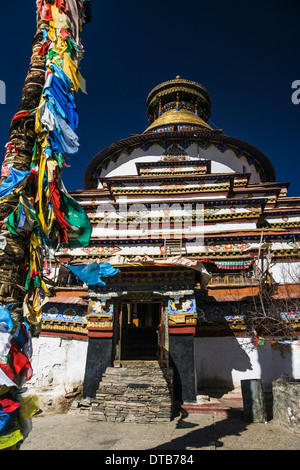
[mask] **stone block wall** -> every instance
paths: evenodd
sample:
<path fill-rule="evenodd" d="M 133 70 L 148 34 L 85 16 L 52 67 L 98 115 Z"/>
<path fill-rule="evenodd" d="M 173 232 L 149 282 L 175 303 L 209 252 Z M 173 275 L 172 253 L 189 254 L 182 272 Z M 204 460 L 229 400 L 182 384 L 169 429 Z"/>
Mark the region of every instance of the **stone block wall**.
<path fill-rule="evenodd" d="M 272 386 L 273 396 L 273 418 L 278 424 L 283 425 L 300 428 L 300 379 L 290 379 L 292 378 L 285 379 L 281 378 L 273 382 Z"/>

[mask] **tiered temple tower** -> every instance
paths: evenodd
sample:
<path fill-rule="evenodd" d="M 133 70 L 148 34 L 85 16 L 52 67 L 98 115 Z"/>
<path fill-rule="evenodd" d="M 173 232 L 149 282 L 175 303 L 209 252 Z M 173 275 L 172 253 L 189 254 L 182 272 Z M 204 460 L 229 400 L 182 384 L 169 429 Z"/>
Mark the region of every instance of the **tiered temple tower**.
<path fill-rule="evenodd" d="M 71 193 L 87 211 L 93 226 L 93 231 L 89 247 L 70 251 L 62 249 L 59 254 L 60 261 L 75 263 L 108 262 L 121 269 L 117 277 L 105 279 L 106 286 L 101 288 L 80 285 L 64 267 L 55 273 L 57 283 L 56 296 L 44 308 L 42 335 L 57 335 L 85 339 L 89 342 L 85 375 L 85 394 L 92 396 L 106 366 L 116 360 L 155 359 L 170 362 L 176 370 L 175 388 L 180 400 L 193 402 L 197 392 L 195 384 L 212 386 L 197 358 L 196 338 L 248 336 L 243 314 L 248 300 L 259 296 L 259 277 L 268 265 L 268 281 L 274 288 L 272 299 L 294 298 L 299 296 L 299 252 L 300 198 L 287 198 L 289 183 L 276 181 L 274 169 L 269 159 L 251 144 L 225 134 L 222 129 L 213 129 L 209 123 L 211 100 L 208 91 L 198 83 L 177 77 L 155 87 L 147 97 L 149 127 L 141 134 L 136 134 L 114 143 L 97 154 L 87 166 L 84 178 L 85 189 Z M 297 315 L 293 314 L 293 322 L 298 322 Z"/>

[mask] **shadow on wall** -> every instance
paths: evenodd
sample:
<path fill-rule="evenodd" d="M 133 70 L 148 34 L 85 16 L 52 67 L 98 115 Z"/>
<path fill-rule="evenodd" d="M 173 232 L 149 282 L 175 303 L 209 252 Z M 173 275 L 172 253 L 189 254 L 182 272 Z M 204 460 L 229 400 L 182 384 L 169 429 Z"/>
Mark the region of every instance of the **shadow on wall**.
<path fill-rule="evenodd" d="M 208 394 L 212 397 L 219 398 L 224 394 L 240 386 L 240 381 L 245 375 L 253 372 L 253 368 L 247 348 L 248 344 L 240 344 L 240 342 L 229 325 L 226 316 L 232 316 L 235 310 L 232 306 L 230 302 L 217 302 L 212 299 L 207 302 L 198 297 L 197 302 L 198 324 L 199 329 L 195 338 L 195 363 L 198 393 L 201 394 Z"/>
<path fill-rule="evenodd" d="M 272 382 L 282 377 L 288 377 L 293 378 L 295 371 L 298 379 L 297 374 L 293 367 L 293 353 L 291 345 L 287 343 L 265 343 L 265 344 L 256 348 L 258 360 L 261 370 L 261 377 L 265 392 L 271 392 L 272 388 Z"/>
<path fill-rule="evenodd" d="M 235 388 L 240 386 L 240 382 L 241 378 L 253 373 L 253 367 L 249 356 L 245 347 L 247 344 L 243 347 L 234 335 L 222 337 L 199 337 L 195 338 L 195 362 L 196 368 L 198 393 L 206 393 L 209 391 L 210 396 L 217 398 L 221 397 L 225 393 L 231 391 Z"/>
<path fill-rule="evenodd" d="M 205 393 L 209 390 L 211 396 L 220 397 L 225 393 L 231 391 L 240 386 L 241 380 L 250 379 L 261 379 L 264 387 L 264 391 L 268 393 L 272 391 L 272 382 L 277 379 L 283 377 L 293 377 L 298 374 L 293 369 L 293 358 L 291 344 L 269 343 L 255 347 L 250 337 L 236 337 L 229 333 L 228 336 L 212 337 L 195 337 L 195 364 L 196 368 L 198 393 Z"/>
<path fill-rule="evenodd" d="M 203 302 L 198 299 L 197 306 L 199 330 L 195 339 L 195 365 L 197 377 L 198 393 L 210 391 L 217 398 L 227 392 L 239 387 L 241 380 L 258 379 L 262 380 L 264 391 L 268 393 L 272 391 L 272 382 L 282 377 L 300 378 L 300 356 L 298 346 L 285 343 L 276 343 L 266 342 L 255 346 L 251 337 L 234 335 L 234 328 L 229 326 L 226 316 L 231 317 L 236 309 L 236 305 L 232 306 L 231 302 Z M 236 315 L 243 314 L 244 310 L 243 305 L 239 305 Z"/>

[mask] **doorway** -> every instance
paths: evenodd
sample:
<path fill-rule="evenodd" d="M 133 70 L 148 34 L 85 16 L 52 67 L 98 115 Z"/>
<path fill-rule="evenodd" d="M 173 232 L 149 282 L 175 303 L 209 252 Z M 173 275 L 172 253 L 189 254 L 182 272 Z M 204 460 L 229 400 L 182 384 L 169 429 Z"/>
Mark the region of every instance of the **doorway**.
<path fill-rule="evenodd" d="M 128 303 L 122 303 L 120 314 L 120 356 L 121 360 L 160 360 L 162 318 L 162 302 L 147 302 L 143 303 L 133 302 Z"/>

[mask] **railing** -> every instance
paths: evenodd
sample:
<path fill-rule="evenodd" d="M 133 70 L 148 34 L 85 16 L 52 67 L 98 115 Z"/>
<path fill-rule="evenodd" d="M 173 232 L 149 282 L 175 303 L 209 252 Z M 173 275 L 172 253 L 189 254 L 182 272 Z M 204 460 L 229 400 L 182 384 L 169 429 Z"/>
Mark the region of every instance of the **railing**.
<path fill-rule="evenodd" d="M 74 274 L 66 274 L 68 275 L 60 276 L 58 277 L 57 286 L 58 287 L 68 287 L 83 286 L 83 282 L 78 279 Z"/>
<path fill-rule="evenodd" d="M 252 276 L 247 275 L 240 273 L 242 274 L 221 274 L 217 273 L 219 274 L 212 274 L 212 277 L 208 285 L 217 285 L 221 284 L 234 285 L 240 285 L 253 284 L 253 285 L 257 284 L 257 280 Z"/>

